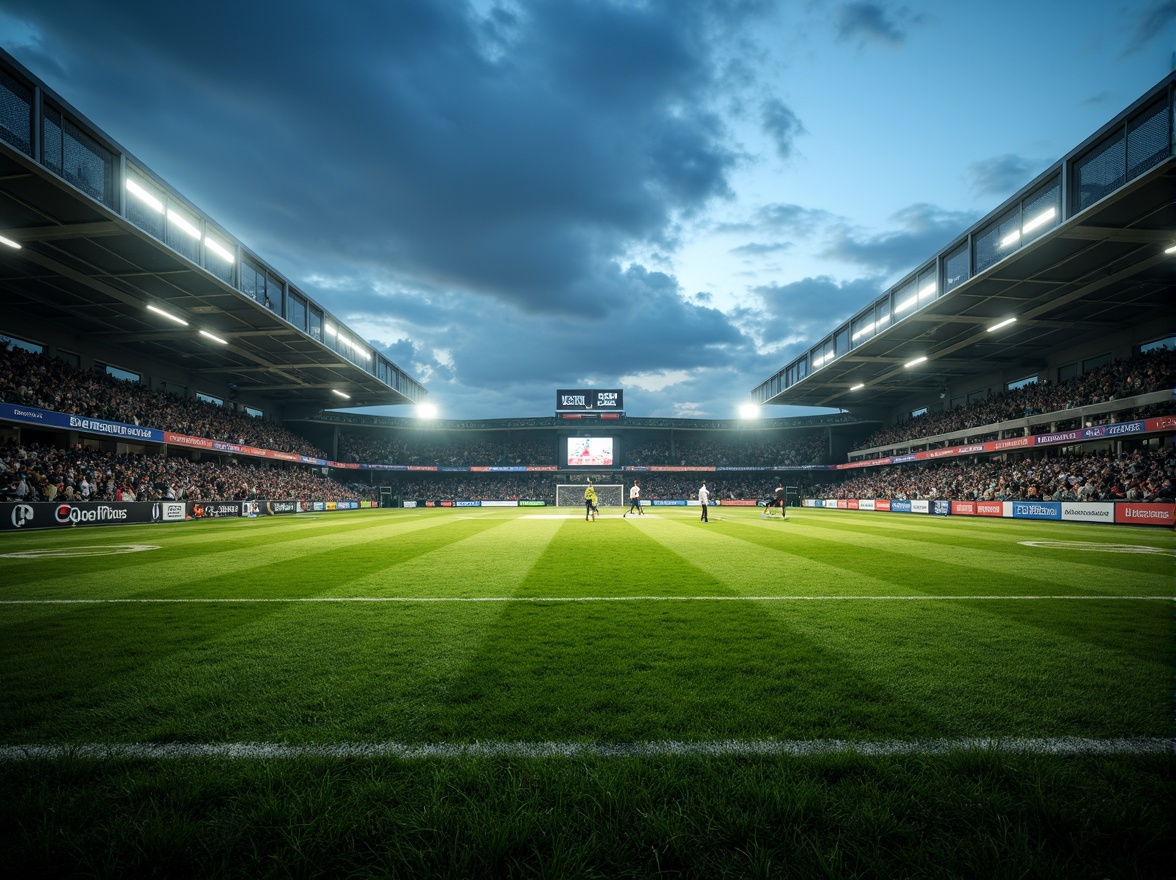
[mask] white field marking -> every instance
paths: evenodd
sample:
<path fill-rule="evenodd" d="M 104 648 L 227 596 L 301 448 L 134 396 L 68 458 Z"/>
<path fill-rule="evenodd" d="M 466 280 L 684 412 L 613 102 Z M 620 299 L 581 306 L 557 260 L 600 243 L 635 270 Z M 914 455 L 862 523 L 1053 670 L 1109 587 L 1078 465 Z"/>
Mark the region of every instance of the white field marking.
<path fill-rule="evenodd" d="M 1020 545 L 1049 549 L 1119 553 L 1176 555 L 1176 549 L 1169 549 L 1148 546 L 1091 542 L 1043 541 L 1019 541 Z"/>
<path fill-rule="evenodd" d="M 1174 753 L 1176 741 L 1160 738 L 1099 739 L 1072 737 L 1032 738 L 996 737 L 867 741 L 843 740 L 775 740 L 655 741 L 632 743 L 539 742 L 409 743 L 384 742 L 298 745 L 264 742 L 224 743 L 134 743 L 32 744 L 0 747 L 0 764 L 34 760 L 84 759 L 89 760 L 162 760 L 198 758 L 260 760 L 318 758 L 342 759 L 363 758 L 392 758 L 408 760 L 467 758 L 543 758 L 716 757 L 761 756 L 805 757 L 832 754 L 853 754 L 869 756 L 940 755 L 967 752 L 1072 756 L 1157 755 Z"/>
<path fill-rule="evenodd" d="M 31 559 L 54 558 L 89 557 L 132 553 L 160 549 L 159 545 L 137 544 L 126 544 L 124 545 L 96 545 L 26 550 L 0 554 L 4 558 L 16 558 Z"/>
<path fill-rule="evenodd" d="M 786 602 L 851 601 L 963 601 L 975 600 L 996 601 L 1174 601 L 1170 595 L 1113 596 L 1109 595 L 959 595 L 942 596 L 918 595 L 845 596 L 841 595 L 793 596 L 624 596 L 568 597 L 320 597 L 257 598 L 253 597 L 198 598 L 128 598 L 16 599 L 0 600 L 1 605 L 169 604 L 334 603 L 599 603 L 622 602 Z"/>
<path fill-rule="evenodd" d="M 531 520 L 560 520 L 583 519 L 582 514 L 525 514 L 518 519 Z M 623 515 L 609 514 L 599 514 L 598 519 L 611 518 L 623 518 Z M 658 514 L 645 514 L 645 516 L 651 516 L 657 518 Z M 633 514 L 634 519 L 639 515 Z"/>

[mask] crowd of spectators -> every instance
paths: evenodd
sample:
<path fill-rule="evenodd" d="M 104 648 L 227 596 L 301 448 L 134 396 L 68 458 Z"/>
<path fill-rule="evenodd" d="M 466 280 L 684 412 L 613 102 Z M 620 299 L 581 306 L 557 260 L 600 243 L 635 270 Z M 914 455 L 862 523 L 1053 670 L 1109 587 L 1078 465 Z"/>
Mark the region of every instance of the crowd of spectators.
<path fill-rule="evenodd" d="M 32 444 L 20 445 L 10 442 L 0 448 L 0 501 L 212 501 L 294 499 L 334 501 L 349 499 L 376 499 L 374 488 L 361 484 L 346 486 L 311 469 L 282 463 L 222 463 L 130 453 L 115 454 L 79 444 L 67 449 Z"/>
<path fill-rule="evenodd" d="M 990 395 L 984 399 L 939 412 L 929 412 L 901 423 L 883 427 L 859 444 L 856 449 L 882 447 L 917 439 L 951 433 L 1045 413 L 1058 412 L 1173 388 L 1176 384 L 1176 351 L 1159 349 L 1101 366 L 1080 377 L 1056 383 L 1042 381 Z M 983 437 L 979 435 L 967 437 L 968 442 L 979 442 Z M 1171 412 L 1170 404 L 1164 411 Z"/>
<path fill-rule="evenodd" d="M 554 435 L 522 437 L 509 434 L 475 434 L 464 432 L 451 436 L 439 433 L 425 433 L 415 430 L 411 434 L 375 437 L 344 433 L 339 436 L 339 453 L 342 461 L 378 464 L 472 467 L 479 466 L 521 466 L 552 465 L 556 463 L 556 439 Z"/>
<path fill-rule="evenodd" d="M 791 431 L 770 437 L 712 436 L 677 438 L 672 442 L 667 438 L 650 438 L 625 450 L 625 463 L 636 466 L 668 465 L 683 466 L 752 466 L 756 467 L 793 466 L 828 463 L 828 435 L 825 429 L 803 431 Z"/>
<path fill-rule="evenodd" d="M 272 422 L 196 398 L 183 397 L 161 390 L 152 390 L 136 382 L 119 380 L 101 370 L 85 371 L 42 353 L 34 353 L 18 347 L 0 345 L 0 401 L 81 416 L 144 426 L 202 438 L 322 458 L 328 455 L 303 438 Z"/>
<path fill-rule="evenodd" d="M 914 500 L 925 499 L 1008 501 L 1042 500 L 1065 501 L 1107 501 L 1122 500 L 1172 502 L 1176 496 L 1173 485 L 1176 474 L 1176 449 L 1168 446 L 1155 450 L 1137 450 L 1119 455 L 1104 451 L 1081 454 L 1068 454 L 1009 462 L 970 459 L 874 468 L 840 482 L 812 486 L 806 494 L 813 498 Z"/>

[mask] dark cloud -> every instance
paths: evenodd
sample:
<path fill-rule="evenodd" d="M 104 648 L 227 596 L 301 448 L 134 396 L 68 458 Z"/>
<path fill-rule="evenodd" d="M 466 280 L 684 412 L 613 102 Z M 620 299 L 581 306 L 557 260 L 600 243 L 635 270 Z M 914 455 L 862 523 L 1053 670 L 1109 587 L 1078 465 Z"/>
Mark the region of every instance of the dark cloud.
<path fill-rule="evenodd" d="M 1145 51 L 1150 43 L 1158 37 L 1162 39 L 1167 36 L 1165 48 L 1174 53 L 1169 59 L 1176 67 L 1176 52 L 1171 47 L 1173 31 L 1176 30 L 1176 3 L 1171 0 L 1151 0 L 1146 2 L 1128 4 L 1122 11 L 1129 33 L 1122 55 L 1127 56 Z"/>
<path fill-rule="evenodd" d="M 974 163 L 966 171 L 976 192 L 981 195 L 990 195 L 1000 197 L 1008 196 L 1029 182 L 1033 176 L 1046 168 L 1051 163 L 1047 160 L 1031 159 L 1011 154 L 1000 156 Z"/>
<path fill-rule="evenodd" d="M 810 277 L 789 284 L 761 286 L 755 289 L 763 304 L 759 333 L 765 346 L 778 349 L 776 359 L 781 364 L 789 361 L 825 337 L 837 326 L 884 292 L 883 284 L 876 278 L 863 278 L 841 283 L 829 277 Z"/>
<path fill-rule="evenodd" d="M 764 129 L 772 140 L 781 159 L 791 159 L 795 149 L 794 143 L 797 137 L 805 132 L 803 125 L 793 111 L 781 101 L 773 99 L 765 102 L 762 112 L 762 120 Z"/>
<path fill-rule="evenodd" d="M 196 199 L 218 206 L 217 218 L 269 258 L 284 248 L 306 251 L 308 228 L 317 220 L 312 249 L 319 258 L 345 260 L 423 284 L 463 289 L 536 313 L 600 314 L 615 304 L 607 295 L 584 296 L 594 271 L 636 241 L 665 243 L 674 220 L 730 194 L 727 178 L 736 161 L 719 118 L 708 109 L 717 71 L 707 32 L 717 13 L 711 5 L 522 2 L 480 18 L 467 6 L 411 0 L 326 5 L 308 0 L 281 5 L 281 28 L 274 28 L 275 7 L 211 2 L 197 15 L 171 4 L 124 1 L 98 11 L 82 0 L 46 4 L 13 0 L 8 6 L 42 33 L 39 57 L 21 52 L 39 71 L 54 70 L 61 89 L 84 110 L 109 123 L 168 180 Z M 718 4 L 723 15 L 756 13 L 755 4 Z M 176 143 L 199 145 L 180 159 L 172 156 Z"/>
<path fill-rule="evenodd" d="M 788 242 L 772 242 L 768 243 L 754 242 L 732 248 L 730 253 L 751 256 L 764 256 L 789 250 L 794 246 Z"/>
<path fill-rule="evenodd" d="M 925 17 L 913 13 L 905 7 L 894 8 L 881 3 L 865 2 L 852 2 L 835 7 L 834 16 L 837 40 L 863 46 L 867 44 L 878 44 L 890 47 L 900 46 L 906 42 L 910 26 L 922 22 Z"/>
<path fill-rule="evenodd" d="M 822 256 L 865 267 L 879 276 L 912 269 L 933 256 L 954 237 L 978 219 L 977 215 L 967 212 L 951 212 L 926 204 L 915 204 L 899 212 L 892 218 L 900 230 L 877 234 L 866 234 L 845 226 L 835 232 L 829 244 L 822 252 Z"/>

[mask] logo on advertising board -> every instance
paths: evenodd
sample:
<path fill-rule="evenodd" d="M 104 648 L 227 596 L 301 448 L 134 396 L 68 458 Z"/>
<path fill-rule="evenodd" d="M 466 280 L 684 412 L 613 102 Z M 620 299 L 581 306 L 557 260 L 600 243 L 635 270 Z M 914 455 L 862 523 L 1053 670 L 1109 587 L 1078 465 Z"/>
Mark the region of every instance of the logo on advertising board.
<path fill-rule="evenodd" d="M 1013 501 L 1012 506 L 1012 513 L 1014 518 L 1044 519 L 1061 520 L 1061 504 L 1057 502 L 1023 502 Z"/>
<path fill-rule="evenodd" d="M 889 510 L 893 512 L 912 513 L 912 502 L 908 500 L 890 500 Z"/>
<path fill-rule="evenodd" d="M 1120 503 L 1115 505 L 1115 523 L 1122 523 L 1171 526 L 1176 520 L 1176 505 L 1169 503 Z"/>
<path fill-rule="evenodd" d="M 888 499 L 875 499 L 874 506 L 875 511 L 890 511 L 892 502 Z"/>
<path fill-rule="evenodd" d="M 956 501 L 951 503 L 951 513 L 959 515 L 975 515 L 975 503 L 968 501 Z"/>
<path fill-rule="evenodd" d="M 976 502 L 976 507 L 975 511 L 976 515 L 1004 517 L 1004 502 Z"/>
<path fill-rule="evenodd" d="M 33 522 L 34 518 L 34 509 L 31 505 L 22 503 L 14 505 L 11 516 L 11 520 L 14 527 L 19 529 Z"/>
<path fill-rule="evenodd" d="M 866 510 L 871 511 L 875 510 L 875 501 L 872 499 L 858 499 L 858 506 L 860 510 Z"/>
<path fill-rule="evenodd" d="M 1074 521 L 1114 523 L 1114 502 L 1063 502 L 1061 519 Z"/>
<path fill-rule="evenodd" d="M 928 500 L 912 500 L 909 505 L 911 505 L 910 512 L 915 513 L 928 513 L 930 508 L 930 504 Z"/>
<path fill-rule="evenodd" d="M 127 520 L 128 513 L 127 509 L 119 509 L 102 503 L 84 508 L 68 504 L 59 504 L 55 510 L 55 518 L 58 523 L 87 524 L 102 522 L 115 522 Z"/>
<path fill-rule="evenodd" d="M 946 516 L 951 514 L 951 501 L 940 499 L 932 501 L 931 513 L 934 515 Z"/>
<path fill-rule="evenodd" d="M 298 502 L 292 501 L 268 501 L 266 504 L 266 513 L 274 515 L 296 513 L 298 509 Z"/>
<path fill-rule="evenodd" d="M 237 502 L 206 502 L 192 504 L 192 516 L 198 519 L 227 517 L 238 517 L 241 513 L 241 504 Z"/>

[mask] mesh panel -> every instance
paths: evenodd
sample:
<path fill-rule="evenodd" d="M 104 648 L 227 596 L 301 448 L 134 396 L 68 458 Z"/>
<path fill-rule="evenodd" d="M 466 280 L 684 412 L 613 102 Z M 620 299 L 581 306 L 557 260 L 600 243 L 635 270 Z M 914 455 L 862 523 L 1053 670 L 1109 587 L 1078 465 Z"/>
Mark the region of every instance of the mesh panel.
<path fill-rule="evenodd" d="M 32 90 L 3 72 L 0 72 L 0 139 L 6 142 L 28 155 L 32 155 L 31 131 L 32 127 Z"/>
<path fill-rule="evenodd" d="M 164 233 L 164 216 L 162 212 L 155 210 L 133 194 L 128 193 L 125 203 L 125 215 L 128 220 L 153 236 L 162 240 Z M 136 176 L 127 174 L 128 183 L 132 181 L 143 189 L 155 194 L 155 189 Z"/>
<path fill-rule="evenodd" d="M 969 254 L 967 242 L 963 242 L 943 260 L 943 268 L 944 276 L 941 289 L 944 294 L 970 278 L 969 268 Z"/>
<path fill-rule="evenodd" d="M 61 176 L 97 200 L 113 208 L 113 178 L 114 156 L 82 130 L 66 119 L 63 126 L 64 134 Z"/>
<path fill-rule="evenodd" d="M 1128 124 L 1127 139 L 1127 180 L 1132 179 L 1167 158 L 1170 152 L 1170 141 L 1168 127 L 1168 105 L 1166 100 L 1161 100 L 1150 106 Z"/>
<path fill-rule="evenodd" d="M 1019 204 L 982 229 L 974 238 L 974 266 L 977 273 L 981 272 L 1016 250 L 1020 246 L 1022 218 Z"/>
<path fill-rule="evenodd" d="M 1076 206 L 1078 211 L 1085 209 L 1125 182 L 1124 176 L 1126 155 L 1126 147 L 1124 134 L 1121 130 L 1077 160 L 1074 165 L 1075 193 Z"/>
<path fill-rule="evenodd" d="M 1048 183 L 1024 199 L 1022 203 L 1024 223 L 1022 229 L 1021 243 L 1024 244 L 1035 239 L 1057 226 L 1060 221 L 1061 210 L 1060 197 L 1061 193 L 1060 178 L 1056 177 Z"/>
<path fill-rule="evenodd" d="M 61 114 L 49 107 L 45 107 L 43 112 L 42 133 L 42 162 L 46 167 L 60 175 L 62 171 L 62 144 L 63 136 L 61 124 Z"/>
<path fill-rule="evenodd" d="M 204 268 L 219 279 L 231 285 L 233 281 L 233 263 L 209 247 L 206 240 L 204 248 Z M 231 252 L 231 248 L 224 240 L 214 239 L 226 250 Z"/>
<path fill-rule="evenodd" d="M 199 229 L 198 222 L 194 217 L 171 207 L 168 218 L 166 243 L 175 250 L 193 262 L 199 262 L 200 254 L 200 235 L 191 235 L 191 228 Z"/>

